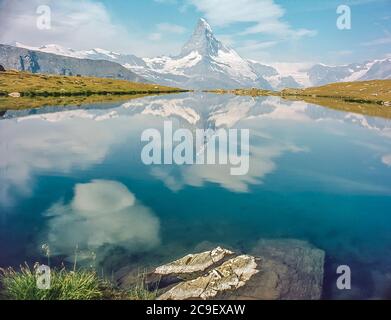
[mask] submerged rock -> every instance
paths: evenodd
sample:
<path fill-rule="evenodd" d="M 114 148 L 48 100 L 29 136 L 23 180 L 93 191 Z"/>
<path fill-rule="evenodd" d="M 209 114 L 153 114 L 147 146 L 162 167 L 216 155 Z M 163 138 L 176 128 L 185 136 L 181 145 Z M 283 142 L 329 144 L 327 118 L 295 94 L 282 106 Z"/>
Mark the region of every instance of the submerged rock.
<path fill-rule="evenodd" d="M 223 248 L 217 247 L 216 249 L 197 254 L 190 254 L 180 259 L 165 265 L 159 267 L 155 269 L 155 274 L 163 275 L 176 274 L 187 274 L 202 271 L 204 271 L 211 266 L 217 263 L 226 257 L 233 254 L 233 252 Z"/>
<path fill-rule="evenodd" d="M 193 280 L 183 282 L 177 285 L 159 297 L 160 300 L 181 300 L 201 298 L 202 299 L 210 299 L 216 297 L 217 294 L 226 290 L 235 290 L 245 285 L 246 283 L 252 276 L 258 272 L 257 268 L 257 264 L 254 257 L 246 255 L 242 255 L 224 262 L 221 266 L 213 269 L 204 276 L 199 277 Z"/>
<path fill-rule="evenodd" d="M 285 239 L 283 240 L 260 240 L 251 253 L 261 258 L 261 266 L 260 271 L 245 288 L 230 295 L 229 298 L 267 299 L 290 300 L 316 300 L 321 299 L 323 283 L 325 253 L 324 251 L 314 247 L 307 242 L 293 239 Z"/>
<path fill-rule="evenodd" d="M 323 250 L 318 249 L 303 241 L 295 240 L 261 240 L 248 255 L 238 255 L 228 250 L 219 247 L 211 251 L 190 255 L 156 269 L 150 277 L 155 278 L 159 275 L 164 278 L 175 277 L 176 280 L 172 282 L 162 281 L 159 290 L 161 300 L 214 299 L 230 300 L 243 299 L 266 300 L 282 300 L 297 299 L 308 300 L 321 298 L 322 290 L 325 254 Z"/>

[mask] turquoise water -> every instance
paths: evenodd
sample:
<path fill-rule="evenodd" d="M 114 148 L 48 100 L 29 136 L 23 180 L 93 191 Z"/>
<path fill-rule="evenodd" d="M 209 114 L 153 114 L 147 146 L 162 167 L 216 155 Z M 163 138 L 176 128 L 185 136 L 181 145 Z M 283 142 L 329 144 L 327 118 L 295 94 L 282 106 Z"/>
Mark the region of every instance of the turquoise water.
<path fill-rule="evenodd" d="M 125 266 L 141 267 L 165 262 L 190 252 L 220 244 L 246 253 L 262 238 L 292 238 L 305 240 L 326 251 L 324 299 L 365 298 L 391 298 L 391 120 L 337 111 L 301 102 L 289 102 L 276 97 L 258 98 L 192 93 L 186 94 L 150 97 L 119 103 L 88 106 L 82 109 L 75 107 L 6 112 L 0 122 L 1 145 L 0 174 L 0 266 L 18 265 L 24 262 L 46 261 L 40 246 L 49 244 L 52 263 L 72 262 L 77 251 L 79 264 L 90 264 L 110 275 Z M 173 165 L 145 166 L 139 158 L 144 145 L 139 139 L 146 128 L 163 128 L 163 121 L 172 120 L 175 128 L 227 128 L 250 129 L 250 170 L 246 176 L 231 176 L 227 165 Z M 350 265 L 352 272 L 352 291 L 338 291 L 335 285 L 336 271 L 338 265 Z"/>

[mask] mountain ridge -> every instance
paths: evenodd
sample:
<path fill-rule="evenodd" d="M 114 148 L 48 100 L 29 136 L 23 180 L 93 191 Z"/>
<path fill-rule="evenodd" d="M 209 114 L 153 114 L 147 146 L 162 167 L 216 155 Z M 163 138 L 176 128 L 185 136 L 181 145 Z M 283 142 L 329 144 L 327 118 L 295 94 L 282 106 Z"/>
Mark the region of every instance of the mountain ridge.
<path fill-rule="evenodd" d="M 290 64 L 286 63 L 266 64 L 256 61 L 242 58 L 236 51 L 223 43 L 216 38 L 210 25 L 205 19 L 201 18 L 190 38 L 177 56 L 162 56 L 154 58 L 141 58 L 131 54 L 121 54 L 108 50 L 97 48 L 89 50 L 78 51 L 51 44 L 36 48 L 17 43 L 17 46 L 32 50 L 81 59 L 105 60 L 120 64 L 125 68 L 136 74 L 140 77 L 161 85 L 180 87 L 187 89 L 230 89 L 247 87 L 255 87 L 272 90 L 281 90 L 285 88 L 303 88 L 323 85 L 335 82 L 343 82 L 364 80 L 391 79 L 391 58 L 369 61 L 338 66 L 331 66 L 323 64 Z"/>
<path fill-rule="evenodd" d="M 141 77 L 137 74 L 117 63 L 106 60 L 83 59 L 70 57 L 49 53 L 23 48 L 0 44 L 0 64 L 6 69 L 12 69 L 20 71 L 28 71 L 33 73 L 37 73 L 61 75 L 76 75 L 124 80 L 136 82 L 143 82 L 148 83 L 149 81 Z"/>

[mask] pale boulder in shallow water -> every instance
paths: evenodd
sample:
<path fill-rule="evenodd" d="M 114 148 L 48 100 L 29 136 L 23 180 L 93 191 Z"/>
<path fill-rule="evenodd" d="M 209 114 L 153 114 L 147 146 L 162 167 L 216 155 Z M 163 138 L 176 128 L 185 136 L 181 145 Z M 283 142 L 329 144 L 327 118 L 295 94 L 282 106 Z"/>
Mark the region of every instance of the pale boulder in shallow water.
<path fill-rule="evenodd" d="M 211 300 L 215 299 L 230 300 L 252 299 L 257 300 L 316 300 L 321 298 L 323 281 L 325 252 L 303 241 L 297 240 L 285 239 L 283 240 L 260 240 L 250 253 L 245 255 L 237 255 L 228 250 L 218 248 L 208 252 L 230 252 L 230 254 L 211 264 L 212 259 L 208 259 L 209 263 L 205 264 L 197 264 L 197 269 L 193 266 L 188 270 L 186 266 L 191 261 L 198 261 L 201 257 L 206 258 L 206 253 L 190 255 L 157 269 L 165 272 L 163 278 L 172 276 L 176 281 L 162 281 L 158 291 L 160 293 L 159 300 L 183 300 L 200 299 Z M 156 277 L 156 273 L 152 273 L 151 277 Z M 168 266 L 176 266 L 169 270 Z M 201 265 L 206 268 L 202 270 Z"/>
<path fill-rule="evenodd" d="M 190 254 L 180 259 L 165 265 L 159 267 L 155 269 L 155 274 L 163 275 L 176 274 L 185 274 L 203 271 L 225 258 L 225 257 L 233 254 L 233 252 L 222 248 L 218 247 L 213 250 L 197 254 Z"/>
<path fill-rule="evenodd" d="M 202 299 L 212 299 L 220 292 L 227 290 L 235 290 L 245 285 L 248 280 L 259 271 L 257 269 L 257 264 L 254 257 L 246 255 L 242 255 L 224 262 L 222 265 L 210 271 L 205 275 L 189 281 L 183 282 L 177 285 L 170 290 L 159 297 L 160 300 L 181 300 L 201 298 Z"/>

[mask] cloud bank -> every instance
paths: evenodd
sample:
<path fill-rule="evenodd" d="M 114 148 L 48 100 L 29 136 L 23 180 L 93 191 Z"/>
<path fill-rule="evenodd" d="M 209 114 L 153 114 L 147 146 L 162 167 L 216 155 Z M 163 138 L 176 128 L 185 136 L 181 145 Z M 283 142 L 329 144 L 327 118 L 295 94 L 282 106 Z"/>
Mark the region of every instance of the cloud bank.
<path fill-rule="evenodd" d="M 202 12 L 213 25 L 220 26 L 227 26 L 236 23 L 252 23 L 253 25 L 245 29 L 243 34 L 256 34 L 260 33 L 272 35 L 282 38 L 299 38 L 305 36 L 313 36 L 317 31 L 305 29 L 295 29 L 283 20 L 285 13 L 283 7 L 279 5 L 272 0 L 232 0 L 224 1 L 224 5 L 218 0 L 189 0 L 196 7 L 198 11 Z"/>

